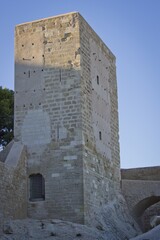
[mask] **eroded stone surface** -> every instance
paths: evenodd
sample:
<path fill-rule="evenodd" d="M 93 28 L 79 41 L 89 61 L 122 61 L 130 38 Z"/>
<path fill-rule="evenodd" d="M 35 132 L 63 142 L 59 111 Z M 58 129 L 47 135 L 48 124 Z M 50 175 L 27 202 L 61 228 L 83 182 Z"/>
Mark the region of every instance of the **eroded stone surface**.
<path fill-rule="evenodd" d="M 14 131 L 16 140 L 21 142 L 27 146 L 28 200 L 28 216 L 35 218 L 50 218 L 54 217 L 75 222 L 91 224 L 92 215 L 98 208 L 100 212 L 103 205 L 112 202 L 116 195 L 116 191 L 119 191 L 120 175 L 119 142 L 117 91 L 115 57 L 109 49 L 87 23 L 79 13 L 70 13 L 68 14 L 17 25 L 15 32 L 15 127 Z M 37 173 L 41 174 L 45 181 L 45 200 L 40 202 L 35 202 L 29 201 L 30 197 L 30 189 L 29 176 Z"/>
<path fill-rule="evenodd" d="M 117 195 L 117 199 L 108 205 L 102 207 L 101 212 L 94 213 L 94 219 L 91 219 L 92 227 L 88 227 L 83 225 L 77 224 L 56 219 L 46 220 L 35 220 L 31 219 L 11 221 L 5 225 L 10 226 L 11 225 L 13 232 L 11 236 L 8 234 L 4 234 L 0 239 L 13 239 L 17 240 L 30 239 L 36 240 L 37 239 L 75 240 L 75 239 L 92 240 L 124 240 L 129 239 L 136 236 L 141 233 L 137 225 L 130 216 L 124 200 L 121 195 Z"/>
<path fill-rule="evenodd" d="M 35 21 L 18 25 L 15 32 L 15 111 L 14 132 L 16 142 L 26 145 L 26 164 L 23 169 L 27 174 L 22 182 L 28 186 L 23 200 L 17 198 L 16 207 L 21 201 L 27 204 L 27 216 L 38 220 L 13 221 L 13 236 L 3 236 L 2 239 L 63 239 L 67 240 L 79 238 L 84 239 L 93 239 L 125 240 L 136 235 L 139 230 L 133 219 L 129 216 L 127 208 L 123 199 L 120 194 L 120 167 L 119 144 L 118 108 L 115 57 L 112 53 L 78 12 Z M 42 198 L 32 199 L 31 194 L 32 189 L 30 177 L 37 174 L 43 176 L 45 189 Z M 22 183 L 12 181 L 9 186 L 14 190 L 14 185 L 19 187 L 16 193 L 23 189 Z M 62 221 L 63 220 L 81 223 L 96 227 L 94 229 Z M 7 206 L 4 211 L 8 212 L 7 218 L 17 218 L 19 215 L 10 216 Z M 57 222 L 43 219 L 56 218 L 62 220 Z M 5 178 L 7 173 L 5 173 L 2 185 Z M 2 207 L 8 204 L 8 200 Z M 5 167 L 3 164 L 2 171 Z"/>

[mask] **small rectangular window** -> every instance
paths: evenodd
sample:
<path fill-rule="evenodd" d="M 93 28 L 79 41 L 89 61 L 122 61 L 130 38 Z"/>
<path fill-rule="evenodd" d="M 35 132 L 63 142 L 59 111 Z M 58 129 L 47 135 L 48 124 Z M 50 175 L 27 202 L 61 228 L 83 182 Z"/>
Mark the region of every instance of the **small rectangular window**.
<path fill-rule="evenodd" d="M 99 140 L 102 140 L 102 134 L 100 130 L 99 133 Z"/>
<path fill-rule="evenodd" d="M 45 184 L 43 176 L 40 174 L 32 174 L 34 175 L 30 175 L 29 180 L 30 178 L 30 200 L 32 201 L 45 200 Z"/>
<path fill-rule="evenodd" d="M 99 76 L 97 74 L 97 83 L 99 86 Z"/>

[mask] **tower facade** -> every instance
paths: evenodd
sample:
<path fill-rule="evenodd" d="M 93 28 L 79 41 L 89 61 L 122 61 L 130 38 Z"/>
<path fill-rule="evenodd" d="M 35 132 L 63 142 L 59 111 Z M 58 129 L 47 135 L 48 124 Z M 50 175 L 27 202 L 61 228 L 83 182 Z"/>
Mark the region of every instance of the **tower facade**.
<path fill-rule="evenodd" d="M 15 140 L 21 142 L 26 146 L 27 152 L 28 194 L 28 216 L 35 218 L 56 218 L 83 223 L 88 223 L 92 218 L 95 211 L 111 201 L 119 188 L 120 172 L 118 122 L 117 89 L 116 76 L 115 57 L 79 13 L 76 12 L 22 24 L 17 26 L 15 32 L 15 119 L 14 126 Z"/>

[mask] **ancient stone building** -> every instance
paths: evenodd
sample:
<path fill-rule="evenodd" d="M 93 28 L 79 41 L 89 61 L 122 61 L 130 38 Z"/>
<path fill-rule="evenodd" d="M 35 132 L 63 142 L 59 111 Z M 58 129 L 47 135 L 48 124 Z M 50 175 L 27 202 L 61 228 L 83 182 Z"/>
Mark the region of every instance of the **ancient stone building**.
<path fill-rule="evenodd" d="M 115 57 L 78 12 L 67 14 L 35 21 L 18 25 L 15 31 L 15 120 L 14 125 L 15 141 L 20 142 L 26 146 L 27 156 L 27 174 L 28 188 L 27 192 L 28 216 L 34 218 L 56 218 L 83 223 L 90 222 L 96 210 L 111 201 L 115 196 L 115 191 L 119 190 L 120 173 L 117 94 Z"/>

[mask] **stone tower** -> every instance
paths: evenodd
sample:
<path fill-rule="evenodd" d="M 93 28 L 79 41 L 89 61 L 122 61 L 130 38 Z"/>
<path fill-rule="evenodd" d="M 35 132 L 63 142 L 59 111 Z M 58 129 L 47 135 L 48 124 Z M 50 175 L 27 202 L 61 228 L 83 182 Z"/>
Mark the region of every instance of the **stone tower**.
<path fill-rule="evenodd" d="M 76 12 L 17 25 L 15 32 L 15 124 L 15 140 L 21 142 L 26 146 L 27 152 L 28 194 L 28 216 L 35 218 L 57 218 L 82 223 L 88 223 L 92 219 L 94 212 L 112 200 L 118 188 L 119 190 L 120 172 L 118 122 L 117 89 L 116 76 L 115 57 L 79 13 Z"/>

